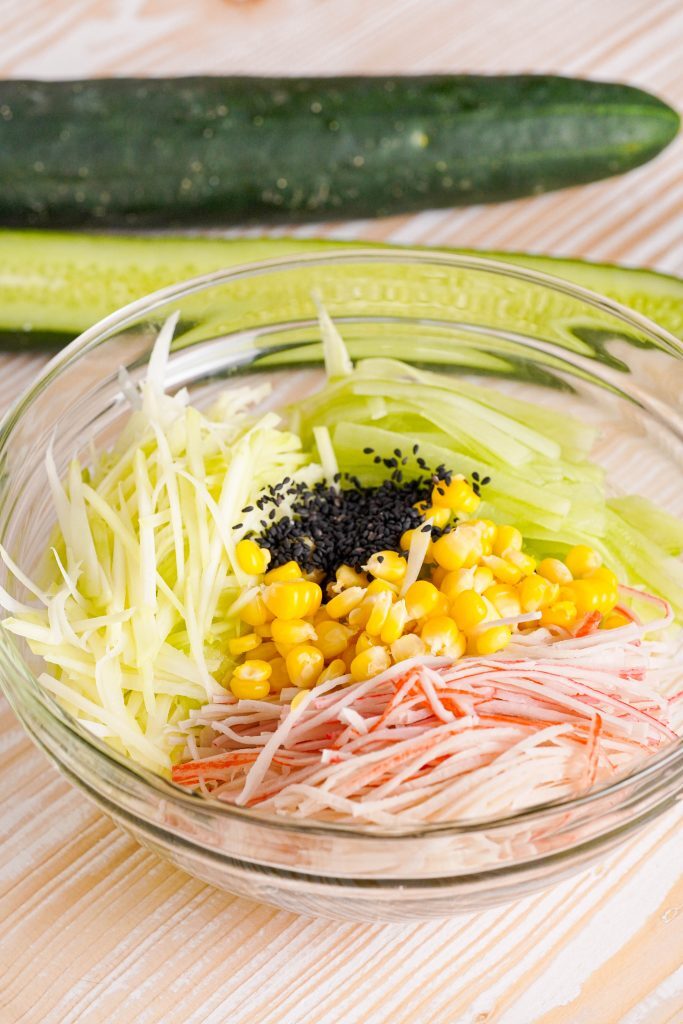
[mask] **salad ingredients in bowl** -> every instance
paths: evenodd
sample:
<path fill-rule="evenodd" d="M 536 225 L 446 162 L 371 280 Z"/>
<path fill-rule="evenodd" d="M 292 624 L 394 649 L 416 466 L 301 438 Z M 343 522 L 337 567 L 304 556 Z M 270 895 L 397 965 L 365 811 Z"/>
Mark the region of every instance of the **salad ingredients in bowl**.
<path fill-rule="evenodd" d="M 628 586 L 608 519 L 631 531 L 627 502 L 606 499 L 601 474 L 587 454 L 593 435 L 578 421 L 563 420 L 561 441 L 555 415 L 485 388 L 450 384 L 398 361 L 369 358 L 353 365 L 339 333 L 322 306 L 319 310 L 328 380 L 306 405 L 258 412 L 271 390 L 265 385 L 226 390 L 206 413 L 163 387 L 176 316 L 159 333 L 141 389 L 121 376 L 133 412 L 112 450 L 90 452 L 85 466 L 75 457 L 61 481 L 49 449 L 45 464 L 59 526 L 47 554 L 48 580 L 42 587 L 28 580 L 4 551 L 5 562 L 38 601 L 29 607 L 5 596 L 7 630 L 25 639 L 48 666 L 40 681 L 83 726 L 140 764 L 220 800 L 296 817 L 386 826 L 480 818 L 587 792 L 676 740 L 683 725 L 680 643 L 671 602 L 683 603 L 683 589 L 665 548 L 652 565 L 635 565 L 649 585 Z M 640 502 L 638 513 L 655 525 L 663 515 Z M 668 533 L 683 545 L 683 525 L 667 521 Z"/>
<path fill-rule="evenodd" d="M 377 920 L 405 920 L 479 907 L 531 890 L 582 866 L 669 806 L 682 785 L 679 617 L 683 608 L 683 528 L 678 518 L 678 344 L 646 322 L 568 284 L 488 261 L 434 254 L 345 252 L 232 269 L 151 297 L 105 321 L 56 358 L 7 419 L 0 435 L 4 488 L 0 505 L 1 671 L 3 686 L 22 722 L 63 771 L 136 838 L 212 884 L 303 912 Z"/>

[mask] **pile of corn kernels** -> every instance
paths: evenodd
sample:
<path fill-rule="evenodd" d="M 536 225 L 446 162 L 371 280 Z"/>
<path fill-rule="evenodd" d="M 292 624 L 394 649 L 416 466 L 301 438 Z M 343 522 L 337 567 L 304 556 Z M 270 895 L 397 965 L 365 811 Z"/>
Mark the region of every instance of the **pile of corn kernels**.
<path fill-rule="evenodd" d="M 599 554 L 583 544 L 570 549 L 564 560 L 549 557 L 538 562 L 524 551 L 523 535 L 515 527 L 473 517 L 481 500 L 464 477 L 453 477 L 449 482 L 439 481 L 432 490 L 431 503 L 419 506 L 425 525 L 402 535 L 400 551 L 377 551 L 360 570 L 348 565 L 338 566 L 335 580 L 324 589 L 293 560 L 268 571 L 270 553 L 253 539 L 240 540 L 235 549 L 240 568 L 254 578 L 249 599 L 236 605 L 243 634 L 229 641 L 229 653 L 238 663 L 232 666 L 228 683 L 233 694 L 240 699 L 262 699 L 292 685 L 306 690 L 324 681 L 350 674 L 354 682 L 370 678 L 400 661 L 422 655 L 445 656 L 456 660 L 464 656 L 490 656 L 504 649 L 517 629 L 557 626 L 573 633 L 588 616 L 599 617 L 600 628 L 615 628 L 629 621 L 616 609 L 619 582 L 612 571 L 602 566 Z M 407 584 L 408 554 L 419 530 L 431 531 L 433 526 L 444 532 L 428 543 L 419 578 Z M 502 622 L 530 613 L 538 613 L 533 622 Z"/>

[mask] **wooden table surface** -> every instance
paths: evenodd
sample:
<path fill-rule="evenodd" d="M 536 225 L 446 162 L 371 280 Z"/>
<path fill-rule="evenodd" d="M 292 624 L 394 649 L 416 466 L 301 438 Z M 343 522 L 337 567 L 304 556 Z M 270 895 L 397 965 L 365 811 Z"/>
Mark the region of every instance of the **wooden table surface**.
<path fill-rule="evenodd" d="M 305 919 L 214 891 L 137 847 L 58 776 L 25 737 L 5 704 L 0 704 L 0 923 L 0 1024 L 385 1024 L 679 1024 L 683 1019 L 683 841 L 680 812 L 670 812 L 597 867 L 550 891 L 486 913 L 404 927 L 345 924 Z M 0 73 L 15 77 L 74 77 L 101 74 L 412 72 L 442 71 L 549 71 L 624 80 L 650 89 L 683 108 L 683 5 L 680 0 L 302 0 L 1 0 Z M 653 163 L 621 179 L 526 201 L 368 222 L 321 225 L 290 233 L 546 252 L 647 265 L 683 275 L 683 141 Z M 0 360 L 0 402 L 3 410 L 41 365 L 38 357 L 16 356 Z"/>

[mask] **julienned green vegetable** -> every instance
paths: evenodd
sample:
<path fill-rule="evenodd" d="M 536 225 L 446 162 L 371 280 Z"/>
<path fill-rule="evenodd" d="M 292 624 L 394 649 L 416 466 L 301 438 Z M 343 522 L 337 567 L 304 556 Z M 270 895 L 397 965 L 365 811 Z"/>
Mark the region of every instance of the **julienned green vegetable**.
<path fill-rule="evenodd" d="M 628 171 L 657 155 L 678 133 L 679 115 L 659 99 L 627 85 L 547 76 L 440 76 L 411 77 L 102 79 L 71 82 L 4 81 L 0 88 L 0 223 L 22 226 L 131 225 L 163 226 L 380 216 L 434 207 L 506 200 L 592 181 Z"/>
<path fill-rule="evenodd" d="M 61 346 L 114 310 L 157 289 L 225 267 L 289 254 L 334 251 L 347 243 L 317 240 L 283 239 L 232 239 L 116 237 L 66 233 L 0 230 L 0 345 L 7 348 Z M 605 295 L 645 315 L 673 333 L 683 337 L 683 280 L 651 271 L 513 253 L 479 252 L 479 256 L 488 256 L 555 275 Z"/>

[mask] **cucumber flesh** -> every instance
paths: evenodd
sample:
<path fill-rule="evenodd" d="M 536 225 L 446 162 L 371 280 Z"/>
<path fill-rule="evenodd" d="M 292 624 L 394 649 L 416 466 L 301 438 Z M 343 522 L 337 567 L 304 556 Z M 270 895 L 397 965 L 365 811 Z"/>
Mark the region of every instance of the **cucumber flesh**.
<path fill-rule="evenodd" d="M 328 253 L 351 247 L 368 247 L 366 243 L 285 238 L 239 239 L 109 236 L 32 231 L 1 230 L 0 235 L 0 347 L 8 349 L 35 349 L 60 347 L 113 311 L 158 289 L 220 269 L 274 257 L 316 252 Z M 633 309 L 683 339 L 683 280 L 653 271 L 542 256 L 491 251 L 475 253 L 557 276 L 595 291 Z M 448 249 L 443 251 L 475 254 L 467 250 Z"/>

